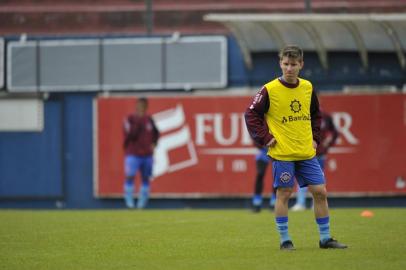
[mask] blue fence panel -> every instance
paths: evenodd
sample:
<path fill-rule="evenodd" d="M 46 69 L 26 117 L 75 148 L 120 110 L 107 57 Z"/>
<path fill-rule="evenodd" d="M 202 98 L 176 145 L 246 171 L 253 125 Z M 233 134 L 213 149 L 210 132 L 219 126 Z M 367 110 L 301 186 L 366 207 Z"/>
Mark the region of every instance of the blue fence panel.
<path fill-rule="evenodd" d="M 41 132 L 0 132 L 0 197 L 17 198 L 36 198 L 59 197 L 63 197 L 63 184 L 61 155 L 62 151 L 61 138 L 61 103 L 58 101 L 47 101 L 44 105 L 44 130 Z"/>
<path fill-rule="evenodd" d="M 65 154 L 64 164 L 65 168 L 66 190 L 67 196 L 64 205 L 68 208 L 95 208 L 102 207 L 103 202 L 94 198 L 93 193 L 93 102 L 94 94 L 81 94 L 66 94 L 64 100 L 64 130 L 65 134 L 64 138 Z"/>

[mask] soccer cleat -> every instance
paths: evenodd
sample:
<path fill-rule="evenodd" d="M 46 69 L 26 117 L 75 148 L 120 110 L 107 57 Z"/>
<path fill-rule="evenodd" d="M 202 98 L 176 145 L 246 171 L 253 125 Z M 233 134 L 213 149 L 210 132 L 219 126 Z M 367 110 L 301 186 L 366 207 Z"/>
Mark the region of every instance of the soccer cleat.
<path fill-rule="evenodd" d="M 262 196 L 257 194 L 255 194 L 252 198 L 252 204 L 251 202 L 252 211 L 255 213 L 259 213 L 261 211 L 262 203 Z"/>
<path fill-rule="evenodd" d="M 141 186 L 138 198 L 137 207 L 138 209 L 142 209 L 146 208 L 149 198 L 149 194 L 150 190 L 149 186 L 143 186 L 145 185 Z"/>
<path fill-rule="evenodd" d="M 302 211 L 306 210 L 306 207 L 300 204 L 296 204 L 290 209 L 293 211 Z"/>
<path fill-rule="evenodd" d="M 129 196 L 125 196 L 125 201 L 126 207 L 130 209 L 134 208 L 134 202 L 133 198 Z"/>
<path fill-rule="evenodd" d="M 261 211 L 261 206 L 257 206 L 253 205 L 252 208 L 252 212 L 255 213 L 260 213 Z"/>
<path fill-rule="evenodd" d="M 280 249 L 282 250 L 291 251 L 295 250 L 295 248 L 292 241 L 291 240 L 287 240 L 280 244 Z"/>
<path fill-rule="evenodd" d="M 319 247 L 323 249 L 330 249 L 328 248 L 335 249 L 343 249 L 347 248 L 347 245 L 340 243 L 336 240 L 332 238 L 330 238 L 328 239 L 322 243 L 320 240 L 319 245 Z"/>

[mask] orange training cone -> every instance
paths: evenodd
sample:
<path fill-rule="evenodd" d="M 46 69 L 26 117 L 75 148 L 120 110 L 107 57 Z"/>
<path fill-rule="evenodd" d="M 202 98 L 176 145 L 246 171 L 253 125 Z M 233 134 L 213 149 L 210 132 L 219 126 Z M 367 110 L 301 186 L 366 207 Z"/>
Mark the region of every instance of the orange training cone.
<path fill-rule="evenodd" d="M 360 215 L 362 216 L 360 217 L 367 217 L 369 218 L 374 216 L 374 213 L 373 212 L 368 210 L 363 210 L 365 211 L 362 211 Z"/>

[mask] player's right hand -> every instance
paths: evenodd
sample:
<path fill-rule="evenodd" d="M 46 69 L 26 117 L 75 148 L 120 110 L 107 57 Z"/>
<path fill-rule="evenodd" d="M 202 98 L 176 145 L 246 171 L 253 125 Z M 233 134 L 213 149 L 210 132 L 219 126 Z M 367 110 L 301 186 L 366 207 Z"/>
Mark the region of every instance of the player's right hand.
<path fill-rule="evenodd" d="M 270 147 L 274 147 L 275 146 L 277 142 L 275 138 L 272 138 L 268 143 L 266 146 Z"/>

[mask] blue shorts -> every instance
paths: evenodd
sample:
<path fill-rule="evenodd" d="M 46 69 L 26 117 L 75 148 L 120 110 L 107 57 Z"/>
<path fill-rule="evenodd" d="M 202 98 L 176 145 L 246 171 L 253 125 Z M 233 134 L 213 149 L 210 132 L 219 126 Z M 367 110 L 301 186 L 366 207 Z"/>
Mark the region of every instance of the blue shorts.
<path fill-rule="evenodd" d="M 134 177 L 139 170 L 141 173 L 142 181 L 144 182 L 149 181 L 150 177 L 152 176 L 152 172 L 153 160 L 152 156 L 139 156 L 127 155 L 125 158 L 125 174 L 127 178 Z"/>
<path fill-rule="evenodd" d="M 272 160 L 273 175 L 274 181 L 274 188 L 283 187 L 294 187 L 294 177 L 301 188 L 310 185 L 317 185 L 324 184 L 325 182 L 324 174 L 322 170 L 316 157 L 313 158 L 308 160 L 294 161 L 288 161 Z"/>

